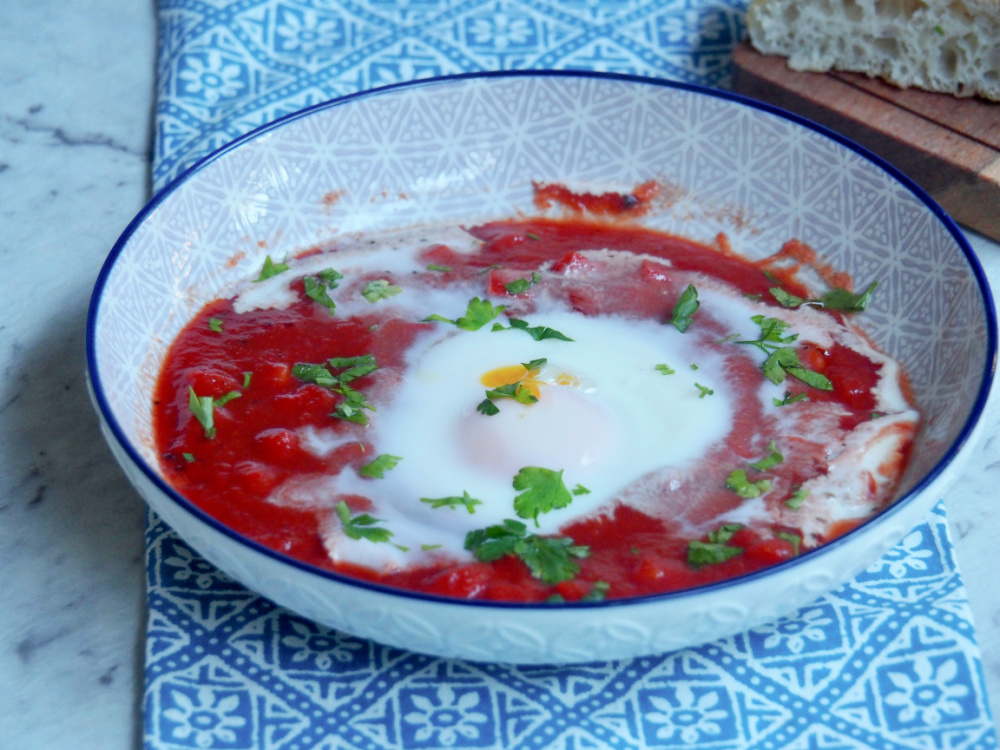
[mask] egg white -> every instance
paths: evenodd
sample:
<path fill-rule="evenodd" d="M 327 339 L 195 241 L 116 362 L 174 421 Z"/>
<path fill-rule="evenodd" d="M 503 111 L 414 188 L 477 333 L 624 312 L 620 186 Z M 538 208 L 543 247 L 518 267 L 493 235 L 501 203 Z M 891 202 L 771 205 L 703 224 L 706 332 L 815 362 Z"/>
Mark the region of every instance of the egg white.
<path fill-rule="evenodd" d="M 724 379 L 721 359 L 711 352 L 695 351 L 689 339 L 671 326 L 647 320 L 586 316 L 563 309 L 530 315 L 529 324 L 549 326 L 574 339 L 570 342 L 552 339 L 536 341 L 522 331 L 462 330 L 442 323 L 416 341 L 408 354 L 407 370 L 390 403 L 373 416 L 370 437 L 378 452 L 403 459 L 380 480 L 363 479 L 346 470 L 337 480 L 338 491 L 369 496 L 375 504 L 372 514 L 385 521 L 397 546 L 367 544 L 340 536 L 327 546 L 335 558 L 378 567 L 404 565 L 428 546 L 461 556 L 466 532 L 515 518 L 513 478 L 522 467 L 535 466 L 563 473 L 564 484 L 572 491 L 579 485 L 590 492 L 575 495 L 568 507 L 543 514 L 529 523 L 537 534 L 555 534 L 561 526 L 610 505 L 621 490 L 647 474 L 669 468 L 682 468 L 697 460 L 729 432 L 734 400 Z M 481 378 L 489 371 L 541 358 L 548 360 L 534 380 L 552 380 L 564 374 L 576 380 L 573 385 L 541 384 L 539 402 L 525 405 L 510 399 L 496 399 L 500 413 L 487 417 L 475 409 L 487 394 Z M 461 497 L 465 492 L 482 503 L 471 514 L 464 508 L 435 508 L 420 498 Z M 655 367 L 667 363 L 675 372 L 666 375 Z M 712 391 L 707 395 L 696 383 Z"/>

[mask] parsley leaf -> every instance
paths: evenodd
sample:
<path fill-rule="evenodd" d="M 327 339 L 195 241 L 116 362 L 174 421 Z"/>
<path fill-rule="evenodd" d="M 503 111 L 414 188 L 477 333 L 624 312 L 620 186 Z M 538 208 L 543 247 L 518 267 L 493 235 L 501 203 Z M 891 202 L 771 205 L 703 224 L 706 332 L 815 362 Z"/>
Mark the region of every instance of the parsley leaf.
<path fill-rule="evenodd" d="M 581 558 L 589 556 L 589 548 L 585 546 L 577 546 L 570 537 L 548 537 L 529 535 L 517 546 L 515 553 L 529 568 L 533 576 L 550 585 L 574 578 L 579 571 L 579 566 L 570 558 Z"/>
<path fill-rule="evenodd" d="M 765 457 L 755 462 L 748 464 L 759 471 L 765 471 L 783 462 L 783 455 L 777 451 L 775 442 L 772 439 L 767 447 L 768 453 Z"/>
<path fill-rule="evenodd" d="M 726 483 L 727 488 L 733 490 L 741 497 L 746 499 L 758 497 L 763 493 L 771 489 L 772 484 L 770 480 L 766 479 L 762 479 L 752 483 L 748 478 L 745 469 L 738 469 L 732 471 L 728 477 Z"/>
<path fill-rule="evenodd" d="M 338 281 L 344 278 L 343 275 L 332 268 L 327 268 L 322 270 L 318 274 L 319 278 L 331 289 L 336 288 Z"/>
<path fill-rule="evenodd" d="M 304 382 L 315 384 L 323 387 L 332 388 L 339 384 L 338 378 L 331 373 L 325 364 L 298 363 L 293 366 L 292 371 L 293 376 Z"/>
<path fill-rule="evenodd" d="M 490 563 L 512 553 L 526 564 L 534 577 L 549 585 L 572 579 L 579 571 L 579 566 L 572 558 L 583 558 L 589 556 L 589 547 L 576 545 L 569 537 L 543 537 L 527 533 L 526 524 L 510 519 L 506 519 L 500 524 L 468 532 L 465 541 L 465 549 L 473 552 L 477 560 Z"/>
<path fill-rule="evenodd" d="M 201 397 L 197 396 L 192 386 L 189 386 L 189 409 L 193 415 L 202 426 L 206 438 L 213 439 L 216 434 L 216 430 L 214 426 L 214 415 L 213 410 L 214 400 L 212 396 L 207 396 Z"/>
<path fill-rule="evenodd" d="M 344 368 L 335 376 L 340 383 L 347 383 L 377 370 L 378 368 L 374 355 L 369 354 L 352 357 L 337 357 L 329 359 L 328 362 L 331 368 L 338 369 Z"/>
<path fill-rule="evenodd" d="M 375 458 L 372 462 L 364 465 L 358 469 L 358 473 L 362 476 L 370 478 L 384 478 L 384 472 L 390 470 L 395 467 L 402 458 L 388 454 L 381 454 Z"/>
<path fill-rule="evenodd" d="M 861 294 L 855 294 L 845 289 L 835 289 L 826 293 L 823 298 L 823 303 L 826 308 L 851 312 L 862 311 L 866 309 L 879 282 L 874 281 Z"/>
<path fill-rule="evenodd" d="M 487 398 L 491 399 L 502 398 L 511 398 L 522 404 L 529 404 L 536 403 L 538 400 L 527 387 L 519 383 L 506 384 L 486 391 Z"/>
<path fill-rule="evenodd" d="M 495 323 L 491 330 L 495 332 L 505 330 L 522 330 L 530 336 L 536 341 L 547 339 L 555 339 L 565 341 L 574 341 L 560 332 L 548 327 L 540 326 L 530 327 L 526 321 L 520 319 L 510 318 L 510 327 L 505 327 L 499 323 Z"/>
<path fill-rule="evenodd" d="M 784 335 L 790 325 L 782 320 L 761 315 L 756 315 L 751 318 L 761 328 L 761 336 L 755 340 L 739 340 L 734 343 L 753 345 L 768 355 L 762 367 L 765 376 L 775 384 L 783 383 L 787 375 L 791 375 L 813 387 L 824 390 L 833 390 L 832 384 L 824 375 L 806 369 L 802 365 L 795 350 L 788 345 L 798 340 L 797 334 Z"/>
<path fill-rule="evenodd" d="M 452 270 L 450 267 L 436 264 L 428 264 L 426 267 L 427 270 L 441 272 L 449 272 Z"/>
<path fill-rule="evenodd" d="M 454 510 L 460 507 L 465 507 L 469 514 L 473 514 L 475 505 L 482 504 L 482 501 L 471 497 L 467 491 L 463 491 L 463 497 L 453 496 L 441 498 L 420 498 L 421 502 L 430 504 L 432 508 L 448 507 Z"/>
<path fill-rule="evenodd" d="M 691 323 L 694 315 L 699 306 L 697 290 L 693 285 L 689 285 L 683 292 L 674 306 L 672 313 L 671 322 L 679 332 L 685 332 Z"/>
<path fill-rule="evenodd" d="M 274 263 L 269 255 L 264 258 L 265 260 L 261 272 L 258 278 L 254 280 L 255 283 L 265 280 L 290 269 L 287 263 Z"/>
<path fill-rule="evenodd" d="M 448 319 L 436 314 L 424 318 L 422 322 L 431 322 L 436 321 L 450 323 L 463 330 L 474 331 L 479 329 L 499 315 L 506 308 L 502 305 L 494 306 L 488 301 L 476 297 L 469 301 L 465 315 L 455 320 Z"/>
<path fill-rule="evenodd" d="M 344 384 L 331 390 L 342 395 L 346 398 L 336 406 L 330 416 L 366 426 L 368 421 L 367 417 L 361 409 L 366 409 L 374 412 L 376 409 L 368 403 L 364 394 Z"/>
<path fill-rule="evenodd" d="M 696 569 L 712 564 L 717 564 L 743 553 L 743 548 L 736 547 L 718 543 L 704 542 L 697 540 L 691 540 L 688 545 L 688 552 L 687 561 L 690 566 Z"/>
<path fill-rule="evenodd" d="M 233 400 L 241 397 L 242 394 L 238 391 L 234 390 L 227 393 L 222 396 L 215 398 L 214 402 L 214 406 L 221 407 Z"/>
<path fill-rule="evenodd" d="M 590 591 L 582 597 L 579 601 L 584 602 L 596 602 L 605 600 L 607 592 L 610 588 L 610 584 L 604 581 L 599 580 L 594 583 Z"/>
<path fill-rule="evenodd" d="M 786 391 L 783 399 L 773 398 L 773 402 L 774 406 L 786 406 L 799 401 L 809 401 L 807 393 L 803 392 L 794 395 L 787 391 Z"/>
<path fill-rule="evenodd" d="M 515 553 L 518 544 L 527 534 L 527 528 L 524 523 L 511 519 L 505 519 L 501 524 L 471 531 L 467 533 L 464 544 L 465 549 L 474 553 L 477 560 L 484 562 L 490 562 L 500 559 L 506 555 Z"/>
<path fill-rule="evenodd" d="M 519 517 L 536 521 L 539 514 L 568 506 L 572 501 L 572 496 L 562 479 L 563 471 L 556 471 L 539 467 L 523 467 L 513 479 L 513 488 L 520 492 L 514 499 L 514 509 Z"/>
<path fill-rule="evenodd" d="M 336 283 L 330 283 L 322 279 L 315 276 L 305 276 L 303 280 L 304 291 L 307 296 L 328 309 L 330 316 L 334 314 L 336 305 L 328 293 L 328 289 L 332 289 L 336 287 Z"/>
<path fill-rule="evenodd" d="M 378 369 L 376 361 L 372 354 L 351 357 L 338 357 L 327 360 L 330 368 L 342 370 L 336 375 L 325 364 L 298 363 L 292 367 L 292 374 L 300 380 L 325 387 L 345 397 L 337 406 L 330 416 L 364 425 L 368 425 L 368 420 L 362 409 L 377 411 L 367 401 L 363 393 L 346 384 Z"/>
<path fill-rule="evenodd" d="M 780 287 L 773 287 L 768 290 L 776 300 L 784 307 L 793 308 L 805 304 L 809 301 L 789 293 Z"/>
<path fill-rule="evenodd" d="M 210 317 L 208 322 L 210 330 L 217 333 L 223 333 L 223 323 L 222 319 L 214 317 Z"/>
<path fill-rule="evenodd" d="M 797 510 L 807 498 L 810 493 L 809 490 L 800 486 L 795 489 L 790 497 L 785 501 L 785 505 L 792 510 Z"/>
<path fill-rule="evenodd" d="M 486 398 L 477 405 L 477 411 L 485 415 L 490 416 L 499 413 L 499 408 L 494 404 L 494 399 L 505 398 L 511 398 L 522 404 L 530 404 L 538 402 L 538 398 L 533 395 L 530 390 L 519 382 L 506 384 L 493 389 L 486 390 Z"/>
<path fill-rule="evenodd" d="M 374 542 L 386 542 L 394 535 L 391 531 L 383 527 L 376 527 L 375 524 L 384 523 L 382 519 L 377 519 L 368 514 L 362 514 L 352 517 L 346 502 L 340 501 L 336 507 L 337 514 L 341 522 L 344 533 L 349 537 L 356 540 L 365 539 Z"/>
<path fill-rule="evenodd" d="M 477 405 L 477 411 L 482 414 L 488 416 L 492 416 L 499 413 L 499 409 L 488 397 Z"/>
<path fill-rule="evenodd" d="M 512 295 L 518 295 L 524 293 L 533 285 L 539 282 L 542 278 L 540 272 L 534 271 L 530 280 L 526 278 L 521 278 L 504 285 L 505 290 Z"/>
<path fill-rule="evenodd" d="M 777 537 L 792 544 L 793 548 L 793 555 L 798 556 L 802 540 L 800 535 L 789 532 L 780 531 L 776 533 Z"/>
<path fill-rule="evenodd" d="M 196 461 L 195 457 L 193 454 L 185 452 L 181 454 L 186 463 L 192 463 Z"/>
<path fill-rule="evenodd" d="M 387 299 L 402 292 L 402 288 L 398 286 L 390 284 L 388 280 L 384 279 L 379 279 L 368 282 L 362 291 L 362 295 L 368 302 L 373 304 L 383 299 Z"/>
<path fill-rule="evenodd" d="M 769 290 L 776 300 L 785 307 L 796 307 L 808 304 L 814 304 L 829 309 L 850 312 L 858 312 L 866 309 L 878 284 L 877 280 L 871 283 L 864 291 L 858 294 L 842 288 L 835 288 L 828 291 L 820 299 L 806 299 L 790 294 L 780 287 L 774 287 Z"/>
<path fill-rule="evenodd" d="M 689 542 L 687 560 L 689 565 L 697 569 L 707 565 L 720 563 L 742 553 L 742 548 L 728 545 L 735 532 L 744 527 L 740 524 L 723 524 L 716 530 L 708 534 L 708 542 L 693 540 Z"/>
<path fill-rule="evenodd" d="M 534 359 L 527 363 L 521 363 L 527 372 L 526 374 L 530 373 L 533 371 L 537 370 L 546 364 L 547 364 L 547 358 L 537 358 L 539 359 Z"/>
<path fill-rule="evenodd" d="M 591 492 L 589 489 L 578 483 L 572 490 L 572 494 L 576 496 L 590 494 Z"/>
<path fill-rule="evenodd" d="M 654 369 L 655 369 L 665 375 L 675 374 L 673 373 L 677 372 L 666 364 L 657 364 Z"/>

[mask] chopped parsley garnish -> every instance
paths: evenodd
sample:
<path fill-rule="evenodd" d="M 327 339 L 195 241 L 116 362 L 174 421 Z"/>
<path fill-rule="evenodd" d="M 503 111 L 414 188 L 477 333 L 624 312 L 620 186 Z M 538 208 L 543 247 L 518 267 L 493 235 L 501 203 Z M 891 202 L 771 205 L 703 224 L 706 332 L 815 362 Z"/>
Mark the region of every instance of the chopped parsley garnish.
<path fill-rule="evenodd" d="M 532 327 L 525 321 L 520 319 L 512 318 L 509 320 L 510 326 L 506 327 L 499 323 L 494 324 L 491 331 L 516 330 L 522 330 L 530 336 L 536 341 L 547 339 L 555 339 L 565 341 L 574 341 L 560 332 L 548 327 L 542 326 L 536 326 Z"/>
<path fill-rule="evenodd" d="M 428 264 L 426 267 L 427 270 L 441 272 L 449 272 L 452 270 L 451 267 L 435 264 Z"/>
<path fill-rule="evenodd" d="M 538 358 L 526 363 L 521 363 L 522 365 L 528 373 L 537 370 L 546 364 L 547 364 L 547 358 Z"/>
<path fill-rule="evenodd" d="M 438 321 L 452 324 L 463 330 L 474 331 L 479 329 L 499 315 L 506 308 L 502 305 L 494 306 L 488 301 L 477 297 L 469 301 L 465 315 L 454 320 L 448 319 L 436 314 L 424 318 L 422 322 L 429 322 Z"/>
<path fill-rule="evenodd" d="M 377 411 L 373 406 L 369 404 L 362 393 L 345 384 L 331 389 L 336 393 L 343 395 L 345 399 L 337 405 L 330 416 L 366 426 L 368 422 L 367 414 L 360 410 L 365 409 L 372 411 Z"/>
<path fill-rule="evenodd" d="M 420 498 L 420 502 L 429 503 L 433 509 L 445 507 L 455 510 L 459 507 L 465 507 L 469 514 L 473 514 L 476 505 L 482 504 L 482 501 L 471 497 L 467 491 L 463 491 L 463 496 L 453 496 L 441 498 Z"/>
<path fill-rule="evenodd" d="M 498 414 L 500 410 L 488 397 L 477 405 L 477 411 L 482 414 L 488 416 L 492 416 Z"/>
<path fill-rule="evenodd" d="M 769 479 L 762 479 L 755 482 L 750 481 L 744 469 L 736 469 L 731 472 L 728 477 L 726 483 L 727 488 L 733 490 L 741 497 L 746 499 L 758 497 L 765 492 L 771 489 L 772 484 Z"/>
<path fill-rule="evenodd" d="M 792 510 L 797 510 L 807 498 L 811 494 L 809 490 L 800 486 L 795 489 L 790 497 L 785 501 L 785 505 Z"/>
<path fill-rule="evenodd" d="M 598 581 L 594 582 L 594 583 L 590 591 L 581 598 L 580 601 L 585 602 L 593 602 L 604 601 L 607 593 L 611 585 L 604 581 Z"/>
<path fill-rule="evenodd" d="M 826 308 L 851 312 L 862 311 L 866 309 L 879 282 L 874 281 L 862 293 L 856 294 L 845 289 L 835 289 L 826 293 L 823 298 L 823 304 Z"/>
<path fill-rule="evenodd" d="M 743 548 L 728 545 L 734 534 L 743 527 L 739 524 L 723 524 L 718 530 L 708 533 L 708 542 L 693 540 L 689 542 L 687 561 L 689 565 L 697 569 L 709 564 L 717 564 L 743 553 Z"/>
<path fill-rule="evenodd" d="M 748 464 L 759 471 L 765 471 L 783 462 L 783 455 L 777 451 L 775 441 L 770 441 L 767 448 L 768 452 L 766 456 L 755 462 Z"/>
<path fill-rule="evenodd" d="M 544 537 L 527 533 L 527 526 L 520 521 L 505 519 L 502 523 L 482 529 L 468 532 L 465 541 L 465 549 L 473 553 L 477 560 L 490 563 L 507 555 L 514 555 L 525 563 L 534 577 L 549 585 L 574 578 L 579 571 L 579 565 L 573 560 L 588 557 L 589 547 L 576 545 L 572 539 L 567 537 Z"/>
<path fill-rule="evenodd" d="M 679 332 L 685 332 L 691 323 L 694 315 L 699 306 L 697 290 L 693 285 L 688 285 L 675 304 L 672 313 L 671 322 Z"/>
<path fill-rule="evenodd" d="M 850 312 L 858 312 L 866 309 L 878 284 L 877 280 L 871 283 L 864 291 L 858 294 L 842 288 L 831 289 L 818 299 L 805 299 L 789 293 L 780 287 L 773 287 L 769 291 L 779 303 L 785 307 L 798 307 L 802 305 L 817 305 L 829 309 Z"/>
<path fill-rule="evenodd" d="M 223 323 L 222 319 L 214 317 L 210 317 L 208 322 L 210 330 L 217 333 L 223 333 Z"/>
<path fill-rule="evenodd" d="M 591 490 L 578 483 L 571 492 L 575 496 L 590 494 Z"/>
<path fill-rule="evenodd" d="M 365 286 L 362 292 L 362 296 L 370 303 L 375 303 L 381 300 L 389 298 L 402 292 L 402 288 L 392 284 L 387 279 L 379 279 L 368 282 Z"/>
<path fill-rule="evenodd" d="M 279 274 L 290 269 L 287 263 L 274 263 L 269 255 L 265 257 L 265 260 L 261 272 L 258 278 L 253 281 L 260 282 Z"/>
<path fill-rule="evenodd" d="M 335 288 L 340 280 L 344 278 L 343 275 L 332 268 L 327 268 L 322 270 L 318 273 L 318 277 L 331 289 Z"/>
<path fill-rule="evenodd" d="M 335 376 L 340 383 L 347 383 L 377 370 L 378 368 L 374 355 L 369 354 L 351 357 L 336 357 L 328 359 L 329 367 L 336 369 L 344 368 Z"/>
<path fill-rule="evenodd" d="M 247 390 L 251 382 L 252 376 L 252 371 L 244 371 L 243 374 L 243 390 Z"/>
<path fill-rule="evenodd" d="M 375 458 L 372 462 L 364 465 L 358 469 L 358 473 L 362 476 L 370 478 L 384 478 L 384 472 L 390 470 L 395 467 L 402 458 L 388 454 L 381 454 Z"/>
<path fill-rule="evenodd" d="M 538 400 L 527 387 L 518 382 L 506 384 L 493 389 L 486 389 L 486 398 L 477 405 L 477 411 L 485 415 L 490 416 L 499 413 L 499 408 L 494 404 L 494 399 L 509 398 L 523 404 L 535 404 Z"/>
<path fill-rule="evenodd" d="M 391 531 L 383 527 L 378 527 L 374 524 L 384 523 L 382 519 L 377 519 L 366 513 L 353 516 L 345 501 L 340 501 L 336 507 L 337 514 L 341 522 L 344 533 L 349 537 L 356 540 L 364 539 L 374 542 L 386 542 L 394 535 Z"/>
<path fill-rule="evenodd" d="M 788 374 L 814 387 L 822 390 L 832 390 L 833 386 L 824 375 L 807 369 L 802 366 L 797 353 L 790 345 L 798 339 L 797 334 L 784 335 L 790 324 L 782 320 L 761 315 L 756 315 L 751 318 L 760 328 L 761 334 L 757 340 L 739 340 L 734 343 L 754 345 L 768 355 L 761 368 L 767 378 L 777 385 L 783 382 Z"/>
<path fill-rule="evenodd" d="M 563 471 L 556 471 L 539 467 L 523 467 L 513 479 L 513 488 L 521 493 L 514 498 L 514 509 L 519 517 L 536 521 L 539 514 L 566 507 L 572 502 L 572 495 L 562 479 Z"/>
<path fill-rule="evenodd" d="M 292 367 L 292 375 L 305 382 L 328 388 L 335 393 L 344 396 L 344 400 L 337 405 L 331 416 L 364 425 L 368 425 L 368 420 L 362 409 L 377 411 L 367 401 L 363 393 L 346 384 L 378 369 L 374 356 L 370 354 L 351 357 L 337 357 L 329 359 L 327 364 L 298 363 Z M 334 374 L 330 368 L 342 371 Z"/>
<path fill-rule="evenodd" d="M 339 384 L 339 379 L 334 375 L 330 371 L 325 364 L 318 364 L 298 363 L 292 367 L 292 374 L 297 378 L 305 382 L 315 384 L 323 387 L 332 388 Z"/>
<path fill-rule="evenodd" d="M 789 532 L 780 531 L 776 533 L 777 537 L 792 544 L 793 548 L 793 555 L 798 556 L 800 549 L 802 539 L 799 535 Z"/>
<path fill-rule="evenodd" d="M 809 401 L 807 393 L 803 392 L 794 395 L 787 391 L 782 399 L 773 398 L 773 404 L 778 407 L 785 406 L 801 401 Z"/>
<path fill-rule="evenodd" d="M 667 364 L 657 364 L 654 369 L 665 375 L 675 374 L 676 371 L 668 366 Z"/>
<path fill-rule="evenodd" d="M 196 460 L 194 455 L 186 452 L 182 454 L 183 459 L 188 463 L 192 463 Z"/>
<path fill-rule="evenodd" d="M 527 238 L 532 240 L 536 240 L 536 241 L 541 239 L 540 236 L 534 233 L 529 232 L 525 234 Z"/>
<path fill-rule="evenodd" d="M 307 276 L 303 278 L 304 290 L 307 296 L 328 309 L 330 315 L 334 314 L 336 305 L 327 292 L 337 287 L 337 282 L 344 277 L 333 269 L 325 269 L 316 276 Z"/>
<path fill-rule="evenodd" d="M 206 438 L 213 439 L 216 434 L 216 430 L 214 426 L 214 400 L 212 396 L 198 397 L 193 388 L 189 385 L 189 409 L 193 415 L 203 428 L 204 432 Z"/>
<path fill-rule="evenodd" d="M 699 399 L 703 398 L 708 395 L 714 395 L 714 390 L 713 390 L 696 382 L 694 384 L 699 391 Z"/>
<path fill-rule="evenodd" d="M 539 282 L 542 278 L 540 272 L 534 271 L 530 280 L 526 278 L 521 278 L 504 285 L 505 290 L 512 295 L 516 295 L 524 293 L 533 285 Z"/>
<path fill-rule="evenodd" d="M 214 400 L 214 406 L 221 407 L 233 400 L 241 397 L 242 394 L 238 391 L 233 390 L 227 393 L 222 396 L 218 397 Z"/>

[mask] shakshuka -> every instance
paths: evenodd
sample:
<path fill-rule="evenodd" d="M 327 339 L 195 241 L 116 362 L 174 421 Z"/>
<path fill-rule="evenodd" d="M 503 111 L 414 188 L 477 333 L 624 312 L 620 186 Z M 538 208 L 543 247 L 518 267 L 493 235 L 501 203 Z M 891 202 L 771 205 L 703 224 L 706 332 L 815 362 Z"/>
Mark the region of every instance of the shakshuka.
<path fill-rule="evenodd" d="M 854 289 L 849 280 L 820 267 L 826 289 L 806 289 L 796 270 L 814 260 L 807 246 L 791 241 L 765 261 L 750 262 L 730 251 L 723 235 L 713 247 L 615 220 L 579 218 L 502 221 L 469 228 L 426 228 L 343 241 L 330 249 L 264 261 L 257 277 L 205 307 L 172 344 L 158 381 L 154 406 L 155 435 L 165 477 L 181 494 L 228 527 L 264 545 L 318 567 L 404 589 L 455 597 L 538 602 L 631 597 L 682 589 L 758 570 L 822 544 L 863 521 L 892 500 L 919 423 L 898 364 L 877 350 L 855 324 L 878 285 Z"/>

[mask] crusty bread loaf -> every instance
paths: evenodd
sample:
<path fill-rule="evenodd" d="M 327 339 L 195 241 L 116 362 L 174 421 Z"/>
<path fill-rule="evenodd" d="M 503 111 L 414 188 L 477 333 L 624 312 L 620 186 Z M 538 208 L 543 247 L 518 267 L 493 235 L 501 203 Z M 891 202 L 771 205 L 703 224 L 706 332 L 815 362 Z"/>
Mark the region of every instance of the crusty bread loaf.
<path fill-rule="evenodd" d="M 977 95 L 1000 101 L 1000 0 L 751 0 L 747 20 L 752 44 L 759 52 L 786 56 L 791 69 L 823 72 L 833 69 L 859 72 L 881 77 L 901 87 L 913 86 L 963 96 Z"/>

